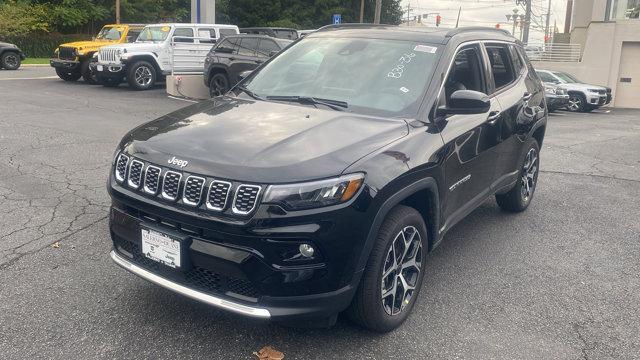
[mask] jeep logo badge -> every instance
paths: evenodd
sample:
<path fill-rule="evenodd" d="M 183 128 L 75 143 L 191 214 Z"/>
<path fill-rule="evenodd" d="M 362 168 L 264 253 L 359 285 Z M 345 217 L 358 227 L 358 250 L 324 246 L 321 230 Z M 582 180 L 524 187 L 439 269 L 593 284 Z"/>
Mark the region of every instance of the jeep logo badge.
<path fill-rule="evenodd" d="M 181 168 L 183 168 L 187 166 L 189 161 L 178 159 L 175 156 L 168 160 L 168 164 L 179 166 Z"/>

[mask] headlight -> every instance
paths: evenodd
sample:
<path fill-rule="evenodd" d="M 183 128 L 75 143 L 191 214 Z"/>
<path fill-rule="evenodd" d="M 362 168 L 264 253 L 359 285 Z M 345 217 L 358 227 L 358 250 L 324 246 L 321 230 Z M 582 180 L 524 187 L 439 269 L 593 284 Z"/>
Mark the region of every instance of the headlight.
<path fill-rule="evenodd" d="M 588 89 L 589 92 L 595 93 L 599 93 L 601 91 L 597 89 Z"/>
<path fill-rule="evenodd" d="M 289 210 L 298 210 L 315 208 L 343 203 L 352 199 L 361 187 L 364 179 L 364 174 L 360 173 L 356 173 L 336 178 L 296 184 L 274 185 L 269 186 L 265 194 L 264 203 L 278 204 Z"/>
<path fill-rule="evenodd" d="M 548 94 L 555 95 L 557 90 L 556 90 L 557 88 L 553 86 L 545 85 L 545 92 Z"/>

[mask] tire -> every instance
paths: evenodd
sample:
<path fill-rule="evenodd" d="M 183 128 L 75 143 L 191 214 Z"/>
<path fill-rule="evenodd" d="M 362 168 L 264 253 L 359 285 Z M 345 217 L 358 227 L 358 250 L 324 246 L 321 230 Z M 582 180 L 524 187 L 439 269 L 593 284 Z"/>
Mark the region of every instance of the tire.
<path fill-rule="evenodd" d="M 90 64 L 92 60 L 90 58 L 88 59 L 84 59 L 80 64 L 80 72 L 84 81 L 87 83 L 91 85 L 95 85 L 99 84 L 99 82 L 96 75 L 94 71 L 91 70 Z"/>
<path fill-rule="evenodd" d="M 21 63 L 21 60 L 20 55 L 15 52 L 11 51 L 6 51 L 0 58 L 0 67 L 5 69 L 8 70 L 16 70 L 20 67 Z"/>
<path fill-rule="evenodd" d="M 83 75 L 78 71 L 67 71 L 60 69 L 56 68 L 56 73 L 62 80 L 71 82 L 72 81 L 77 81 Z"/>
<path fill-rule="evenodd" d="M 580 93 L 570 93 L 569 103 L 566 108 L 570 111 L 573 112 L 585 112 L 587 104 L 586 99 L 584 95 Z"/>
<path fill-rule="evenodd" d="M 502 210 L 510 212 L 521 212 L 527 209 L 532 200 L 536 188 L 539 171 L 539 167 L 540 151 L 538 143 L 535 139 L 530 139 L 527 143 L 524 153 L 519 163 L 520 169 L 517 182 L 515 186 L 505 194 L 496 194 L 495 199 Z"/>
<path fill-rule="evenodd" d="M 223 95 L 230 90 L 230 82 L 228 77 L 226 73 L 219 73 L 214 74 L 211 78 L 209 84 L 209 92 L 211 98 Z"/>
<path fill-rule="evenodd" d="M 428 246 L 428 237 L 425 223 L 419 212 L 410 207 L 398 205 L 389 212 L 380 229 L 357 291 L 347 313 L 351 320 L 365 328 L 377 332 L 386 332 L 396 329 L 408 318 L 419 294 L 424 274 L 424 267 Z M 405 291 L 403 284 L 413 285 L 413 290 Z M 402 271 L 397 264 L 401 258 Z M 388 296 L 382 295 L 386 289 Z M 402 281 L 398 275 L 402 273 Z M 396 299 L 400 295 L 400 302 Z M 411 259 L 415 265 L 411 265 Z"/>
<path fill-rule="evenodd" d="M 127 72 L 127 80 L 129 84 L 133 89 L 141 91 L 150 89 L 155 85 L 157 78 L 156 70 L 154 66 L 150 63 L 146 61 L 137 61 L 130 66 Z"/>

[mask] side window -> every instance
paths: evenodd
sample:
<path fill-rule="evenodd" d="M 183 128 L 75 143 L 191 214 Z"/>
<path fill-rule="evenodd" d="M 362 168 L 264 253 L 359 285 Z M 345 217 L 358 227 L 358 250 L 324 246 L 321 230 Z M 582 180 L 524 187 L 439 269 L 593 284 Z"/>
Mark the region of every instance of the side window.
<path fill-rule="evenodd" d="M 130 29 L 127 34 L 126 38 L 126 42 L 135 42 L 135 41 L 140 33 L 141 33 L 142 29 Z"/>
<path fill-rule="evenodd" d="M 199 28 L 201 29 L 197 29 L 198 33 L 197 37 L 202 38 L 198 40 L 201 43 L 207 43 L 211 44 L 216 42 L 216 34 L 215 29 L 205 28 Z"/>
<path fill-rule="evenodd" d="M 220 29 L 219 30 L 220 36 L 221 38 L 227 36 L 233 35 L 237 35 L 239 33 L 234 29 L 222 28 Z"/>
<path fill-rule="evenodd" d="M 275 42 L 275 41 L 267 39 L 261 39 L 260 42 L 258 49 L 257 56 L 262 57 L 269 57 L 272 52 L 277 52 L 280 50 L 278 46 Z"/>
<path fill-rule="evenodd" d="M 238 55 L 247 56 L 256 56 L 255 51 L 258 46 L 258 38 L 250 37 L 242 37 L 244 38 L 239 38 L 240 42 L 240 43 L 238 47 Z"/>
<path fill-rule="evenodd" d="M 176 28 L 174 32 L 173 37 L 189 37 L 193 38 L 194 36 L 193 29 L 191 28 Z M 192 39 L 178 38 L 173 40 L 176 42 L 192 43 L 195 41 Z"/>
<path fill-rule="evenodd" d="M 237 54 L 238 50 L 237 43 L 239 39 L 240 38 L 228 38 L 219 43 L 215 50 L 226 54 Z"/>
<path fill-rule="evenodd" d="M 495 84 L 495 89 L 498 90 L 509 85 L 515 81 L 516 77 L 514 73 L 510 55 L 506 45 L 487 45 L 486 48 L 488 57 L 490 62 L 490 66 L 493 76 Z"/>
<path fill-rule="evenodd" d="M 476 44 L 462 49 L 457 53 L 444 85 L 445 104 L 454 92 L 460 90 L 472 90 L 485 93 L 486 89 L 482 67 L 480 48 Z"/>
<path fill-rule="evenodd" d="M 525 66 L 523 59 L 522 59 L 514 45 L 509 45 L 510 50 L 512 59 L 513 59 L 514 72 L 516 76 L 517 77 L 522 71 Z"/>

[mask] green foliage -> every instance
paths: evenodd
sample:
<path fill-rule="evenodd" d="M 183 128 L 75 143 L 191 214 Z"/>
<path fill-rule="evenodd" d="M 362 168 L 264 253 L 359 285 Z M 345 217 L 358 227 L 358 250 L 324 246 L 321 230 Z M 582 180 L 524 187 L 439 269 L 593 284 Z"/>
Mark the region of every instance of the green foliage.
<path fill-rule="evenodd" d="M 49 31 L 51 16 L 48 12 L 45 6 L 26 2 L 10 1 L 0 2 L 0 35 L 15 35 L 24 34 L 32 32 L 38 32 Z"/>
<path fill-rule="evenodd" d="M 5 36 L 0 35 L 0 41 L 4 41 L 15 44 L 29 57 L 46 58 L 50 58 L 52 55 L 55 48 L 64 43 L 91 39 L 91 35 L 65 35 L 41 33 L 34 33 L 36 34 L 10 36 L 4 35 Z"/>

